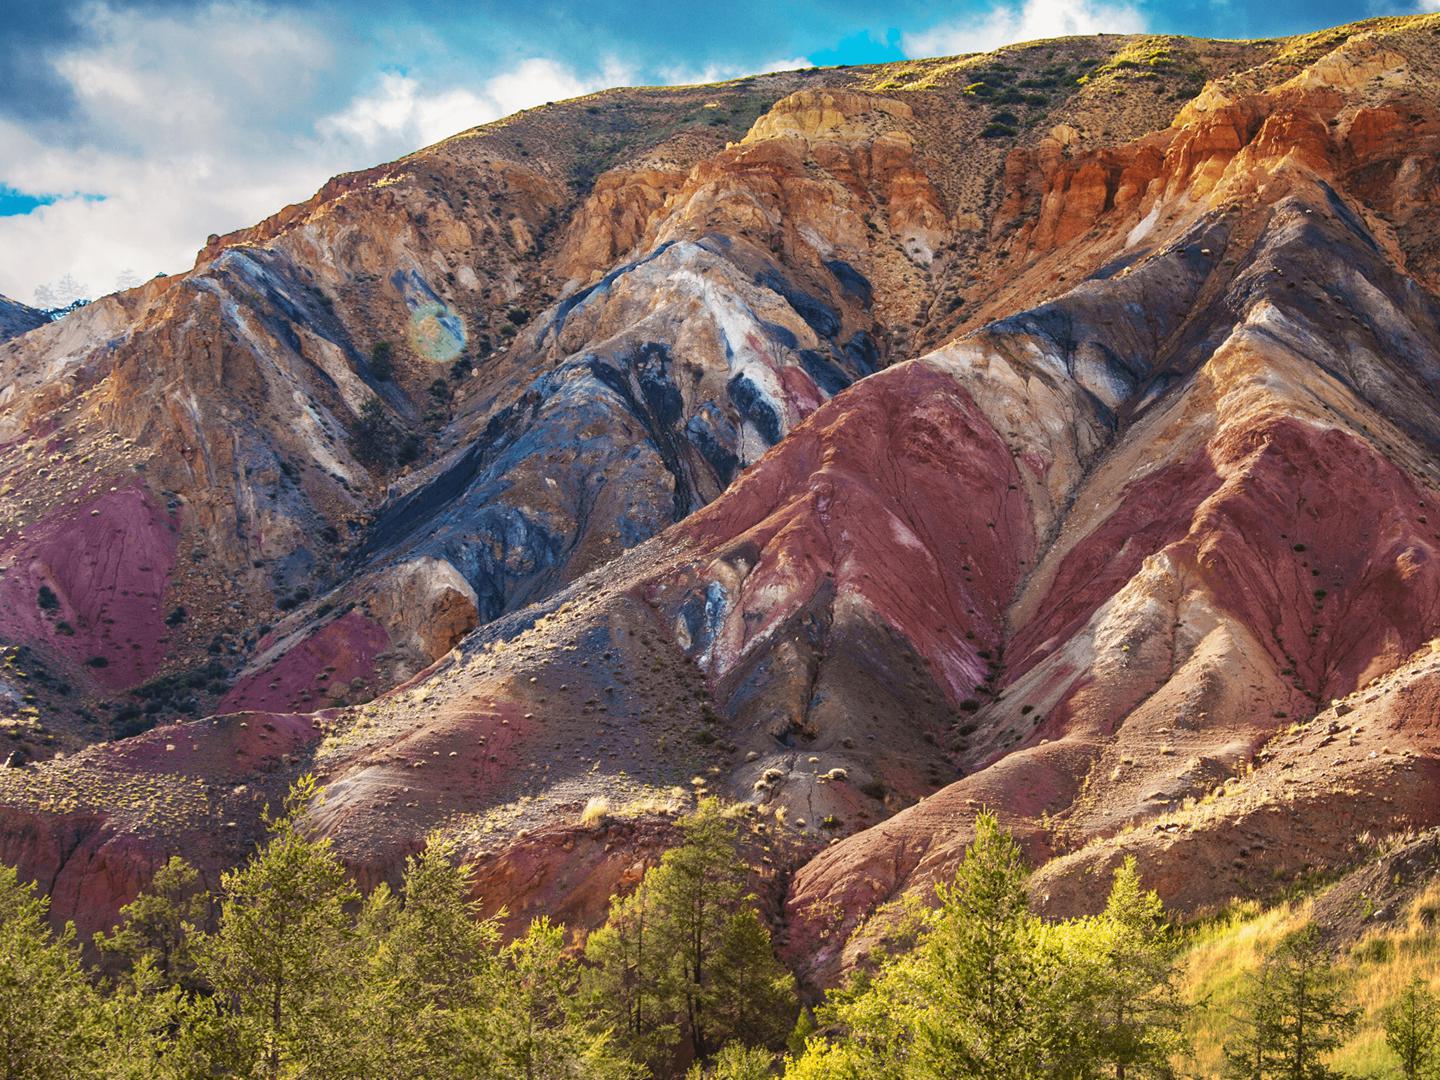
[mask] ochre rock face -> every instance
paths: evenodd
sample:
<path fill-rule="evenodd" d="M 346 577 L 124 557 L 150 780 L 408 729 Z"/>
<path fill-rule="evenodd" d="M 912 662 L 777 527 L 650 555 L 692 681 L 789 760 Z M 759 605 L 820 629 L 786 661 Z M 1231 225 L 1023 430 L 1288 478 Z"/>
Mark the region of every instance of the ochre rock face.
<path fill-rule="evenodd" d="M 310 201 L 208 245 L 190 274 L 153 282 L 0 344 L 0 704 L 24 767 L 0 771 L 0 852 L 52 891 L 55 915 L 99 927 L 177 849 L 217 874 L 259 836 L 260 809 L 306 770 L 328 786 L 313 819 L 365 885 L 391 878 L 436 828 L 476 860 L 485 908 L 591 925 L 673 838 L 672 819 L 701 791 L 749 804 L 762 892 L 788 958 L 811 985 L 831 983 L 884 938 L 891 903 L 953 873 L 980 807 L 996 810 L 1036 862 L 1036 903 L 1057 914 L 1093 909 L 1100 878 L 1129 853 L 1167 900 L 1190 912 L 1353 859 L 1352 834 L 1438 824 L 1434 641 L 1440 640 L 1440 215 L 1440 80 L 1432 16 L 1262 44 L 1112 37 L 1020 45 L 998 56 L 759 77 L 744 84 L 594 95 L 470 132 L 390 165 L 335 179 Z M 391 428 L 389 461 L 364 452 L 376 405 Z"/>

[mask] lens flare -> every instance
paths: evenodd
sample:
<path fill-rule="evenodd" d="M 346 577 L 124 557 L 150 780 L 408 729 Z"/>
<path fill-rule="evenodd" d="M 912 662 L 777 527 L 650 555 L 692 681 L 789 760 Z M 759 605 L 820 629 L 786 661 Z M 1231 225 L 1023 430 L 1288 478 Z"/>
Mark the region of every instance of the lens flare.
<path fill-rule="evenodd" d="M 448 362 L 453 360 L 464 350 L 466 335 L 463 321 L 458 313 L 440 301 L 418 306 L 411 314 L 409 329 L 409 341 L 416 354 L 424 356 L 435 362 Z"/>

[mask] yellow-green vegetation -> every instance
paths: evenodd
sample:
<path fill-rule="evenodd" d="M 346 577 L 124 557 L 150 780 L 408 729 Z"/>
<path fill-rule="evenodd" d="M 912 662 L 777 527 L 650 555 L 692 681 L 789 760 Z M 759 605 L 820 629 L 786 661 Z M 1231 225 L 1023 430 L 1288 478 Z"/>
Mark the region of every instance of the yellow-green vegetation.
<path fill-rule="evenodd" d="M 1109 75 L 1136 78 L 1152 77 L 1156 69 L 1172 67 L 1177 63 L 1176 47 L 1183 40 L 1173 36 L 1155 36 L 1143 38 L 1128 44 L 1115 53 L 1109 60 L 1099 66 L 1089 75 L 1080 77 L 1077 81 L 1082 84 Z"/>
<path fill-rule="evenodd" d="M 8 805 L 50 813 L 102 811 L 114 819 L 141 829 L 179 829 L 207 817 L 212 809 L 209 789 L 201 779 L 181 774 L 163 773 L 102 774 L 91 767 L 80 757 L 56 760 L 43 775 L 31 770 L 0 770 L 0 791 Z"/>
<path fill-rule="evenodd" d="M 968 57 L 957 59 L 934 59 L 918 60 L 899 65 L 888 65 L 878 70 L 867 88 L 884 91 L 909 91 L 932 90 L 942 85 L 953 74 L 975 66 L 977 58 Z"/>
<path fill-rule="evenodd" d="M 1431 14 L 1410 16 L 1390 16 L 1374 18 L 1284 39 L 1283 46 L 1272 59 L 1275 63 L 1301 66 L 1311 63 L 1344 44 L 1357 35 L 1368 33 L 1381 34 L 1414 29 L 1430 21 L 1440 26 L 1440 18 Z"/>
<path fill-rule="evenodd" d="M 1440 1063 L 1439 880 L 1414 895 L 1394 918 L 1336 954 L 1314 916 L 1336 910 L 1370 921 L 1369 903 L 1352 882 L 1266 909 L 1247 902 L 1183 931 L 1175 929 L 1133 859 L 1116 869 L 1106 906 L 1097 915 L 1048 921 L 1029 909 L 1027 868 L 1016 840 L 984 813 L 954 879 L 936 888 L 933 907 L 912 901 L 897 912 L 881 960 L 812 1011 L 798 1009 L 792 975 L 779 963 L 749 887 L 746 811 L 706 798 L 677 822 L 679 841 L 611 904 L 609 919 L 580 948 L 564 929 L 542 917 L 507 945 L 500 917 L 481 918 L 471 869 L 439 835 L 408 861 L 400 888 L 359 893 L 326 839 L 315 839 L 302 826 L 320 793 L 307 776 L 268 823 L 270 837 L 244 864 L 224 874 L 215 897 L 184 859 L 171 858 L 110 934 L 96 935 L 97 968 L 87 967 L 72 928 L 57 934 L 46 921 L 46 902 L 10 868 L 0 867 L 0 1073 L 45 1078 L 382 1076 L 411 1080 L 434 1076 L 641 1079 L 687 1075 L 688 1080 L 766 1080 L 787 1045 L 784 1075 L 799 1080 L 889 1080 L 949 1076 L 983 1080 L 1223 1077 L 1233 1080 L 1340 1080 L 1351 1076 L 1432 1080 Z M 615 812 L 595 805 L 595 822 Z"/>
<path fill-rule="evenodd" d="M 778 1046 L 791 1029 L 798 1008 L 792 976 L 774 959 L 769 932 L 755 910 L 747 888 L 747 869 L 736 857 L 736 827 L 715 799 L 706 799 L 680 825 L 684 840 L 647 871 L 633 893 L 613 899 L 606 925 L 589 936 L 584 953 L 588 964 L 582 984 L 592 1010 L 627 1055 L 663 1075 L 683 1045 L 685 1057 L 705 1063 L 727 1047 Z"/>
<path fill-rule="evenodd" d="M 1191 930 L 1181 993 L 1195 1006 L 1188 1029 L 1194 1050 L 1190 1070 L 1204 1076 L 1218 1075 L 1223 1061 L 1223 1046 L 1233 1029 L 1233 1017 L 1249 976 L 1259 969 L 1263 958 L 1310 921 L 1315 896 L 1263 909 L 1253 902 L 1236 903 L 1222 915 Z M 1385 1076 L 1395 1069 L 1395 1058 L 1385 1043 L 1384 1018 L 1415 978 L 1434 991 L 1440 991 L 1440 883 L 1436 883 L 1414 899 L 1403 915 L 1386 926 L 1372 930 L 1342 955 L 1341 964 L 1349 986 L 1349 998 L 1359 1013 L 1354 1029 L 1330 1058 L 1331 1066 L 1345 1073 L 1361 1076 Z"/>
<path fill-rule="evenodd" d="M 1098 916 L 1047 923 L 1028 909 L 1027 870 L 1017 842 L 987 813 L 976 821 L 976 836 L 952 882 L 937 888 L 938 909 L 914 913 L 921 920 L 915 948 L 885 960 L 874 975 L 867 974 L 829 999 L 816 1016 L 824 1035 L 809 1037 L 788 1064 L 787 1075 L 812 1080 L 904 1080 L 918 1076 L 1005 1080 L 1046 1077 L 1164 1076 L 1168 1058 L 1184 1055 L 1182 1030 L 1185 1008 L 1177 992 L 1178 944 L 1157 895 L 1142 889 L 1133 859 L 1117 870 L 1105 910 Z"/>
<path fill-rule="evenodd" d="M 678 1076 L 682 1063 L 696 1062 L 695 1076 L 731 1080 L 768 1076 L 798 1008 L 791 977 L 774 957 L 768 931 L 751 904 L 734 822 L 710 799 L 680 823 L 681 840 L 644 877 L 634 895 L 618 899 L 609 926 L 594 935 L 582 961 L 562 926 L 541 917 L 507 944 L 500 917 L 481 918 L 471 867 L 456 859 L 454 845 L 436 837 L 407 862 L 399 889 L 382 884 L 363 897 L 326 840 L 311 837 L 302 824 L 321 794 L 308 776 L 293 789 L 281 813 L 266 817 L 270 836 L 245 864 L 225 873 L 213 898 L 192 866 L 174 857 L 156 873 L 149 891 L 124 908 L 114 933 L 96 935 L 99 969 L 88 971 L 72 926 L 57 935 L 47 923 L 46 901 L 10 867 L 0 867 L 0 1074 L 42 1080 L 232 1077 L 424 1080 L 434 1077 L 637 1080 L 652 1074 L 631 1055 L 650 1056 L 659 1076 Z"/>

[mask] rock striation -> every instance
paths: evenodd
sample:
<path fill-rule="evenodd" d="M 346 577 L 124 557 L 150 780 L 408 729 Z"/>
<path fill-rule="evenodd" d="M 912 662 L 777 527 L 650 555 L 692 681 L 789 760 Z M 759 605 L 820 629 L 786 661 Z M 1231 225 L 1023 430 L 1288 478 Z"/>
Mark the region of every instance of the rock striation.
<path fill-rule="evenodd" d="M 774 76 L 675 91 L 615 91 L 529 112 L 332 184 L 253 229 L 211 241 L 189 274 L 153 282 L 0 345 L 1 705 L 25 767 L 0 771 L 0 853 L 51 888 L 56 916 L 100 927 L 170 851 L 184 849 L 215 874 L 257 836 L 260 808 L 305 770 L 328 785 L 314 819 L 364 883 L 388 879 L 437 827 L 478 860 L 489 910 L 550 911 L 587 926 L 671 839 L 670 821 L 699 791 L 719 794 L 772 823 L 763 884 L 787 955 L 811 986 L 832 983 L 883 939 L 894 903 L 953 872 L 980 807 L 996 809 L 1037 863 L 1036 901 L 1055 913 L 1089 910 L 1095 878 L 1133 852 L 1167 900 L 1192 912 L 1354 860 L 1353 835 L 1440 825 L 1433 690 L 1440 625 L 1440 184 L 1440 17 L 1417 15 L 1262 43 L 1114 36 L 1041 42 L 986 55 Z"/>

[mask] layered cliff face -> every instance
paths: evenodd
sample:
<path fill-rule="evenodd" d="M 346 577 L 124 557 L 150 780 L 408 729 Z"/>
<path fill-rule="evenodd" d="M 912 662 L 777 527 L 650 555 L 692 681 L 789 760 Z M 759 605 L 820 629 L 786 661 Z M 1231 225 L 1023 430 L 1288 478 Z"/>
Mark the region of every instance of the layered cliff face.
<path fill-rule="evenodd" d="M 1135 851 L 1166 898 L 1192 910 L 1351 858 L 1351 836 L 1440 823 L 1431 647 L 1440 634 L 1440 265 L 1436 261 L 1440 18 L 1417 16 L 1262 44 L 1109 37 L 1046 42 L 979 57 L 781 76 L 679 91 L 616 92 L 528 114 L 333 185 L 250 232 L 212 241 L 192 273 L 112 298 L 0 348 L 1 589 L 15 738 L 31 756 L 189 708 L 223 713 L 0 773 L 1 853 L 53 889 L 57 914 L 100 926 L 167 852 L 182 847 L 213 871 L 246 849 L 263 803 L 306 769 L 329 785 L 315 819 L 364 881 L 385 879 L 437 827 L 480 860 L 486 904 L 590 923 L 671 837 L 667 821 L 699 790 L 750 804 L 786 837 L 765 862 L 788 956 L 813 983 L 831 980 L 883 935 L 890 903 L 951 873 L 980 806 L 994 807 L 1028 845 L 1042 904 L 1069 913 L 1093 903 L 1095 876 Z M 579 809 L 599 796 L 611 813 L 582 826 Z"/>

